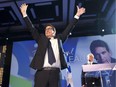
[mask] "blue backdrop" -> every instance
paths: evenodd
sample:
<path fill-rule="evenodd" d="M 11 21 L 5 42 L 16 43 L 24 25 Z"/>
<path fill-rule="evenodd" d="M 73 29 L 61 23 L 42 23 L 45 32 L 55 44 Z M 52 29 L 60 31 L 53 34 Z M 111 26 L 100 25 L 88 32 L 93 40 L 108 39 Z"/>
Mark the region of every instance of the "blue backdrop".
<path fill-rule="evenodd" d="M 61 87 L 66 87 L 68 83 L 67 84 L 67 79 L 73 78 L 71 80 L 72 84 L 71 85 L 75 87 L 81 87 L 81 77 L 82 65 L 87 61 L 86 57 L 89 52 L 90 54 L 89 46 L 92 41 L 98 39 L 105 40 L 103 41 L 107 42 L 112 52 L 112 57 L 115 58 L 116 58 L 116 54 L 113 52 L 116 52 L 116 48 L 115 44 L 116 39 L 116 35 L 107 35 L 103 36 L 97 36 L 79 37 L 69 38 L 63 45 L 65 52 L 67 56 L 66 60 L 70 68 L 62 71 L 62 79 L 61 77 L 62 84 L 63 86 Z M 32 41 L 26 41 L 14 42 L 13 45 L 12 54 L 11 67 L 10 78 L 10 82 L 9 87 L 32 87 L 33 85 L 33 79 L 35 71 L 29 67 L 29 65 L 33 57 L 37 47 L 37 43 L 36 45 L 35 41 L 31 40 Z M 72 74 L 68 75 L 66 75 L 70 73 Z M 112 37 L 112 41 L 111 39 Z"/>

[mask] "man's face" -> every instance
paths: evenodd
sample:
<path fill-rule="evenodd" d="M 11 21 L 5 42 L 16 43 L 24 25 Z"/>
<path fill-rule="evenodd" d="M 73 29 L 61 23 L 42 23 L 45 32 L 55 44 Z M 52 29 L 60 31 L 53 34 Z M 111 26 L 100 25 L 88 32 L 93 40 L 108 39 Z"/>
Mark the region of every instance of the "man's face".
<path fill-rule="evenodd" d="M 98 47 L 96 48 L 95 49 L 95 57 L 98 63 L 110 63 L 111 61 L 111 54 L 109 53 L 105 47 Z"/>
<path fill-rule="evenodd" d="M 91 53 L 88 57 L 88 61 L 93 62 L 94 58 L 94 57 Z"/>
<path fill-rule="evenodd" d="M 55 31 L 53 31 L 53 27 L 49 26 L 47 26 L 45 30 L 45 33 L 46 37 L 50 38 L 53 37 L 54 37 L 55 33 Z"/>

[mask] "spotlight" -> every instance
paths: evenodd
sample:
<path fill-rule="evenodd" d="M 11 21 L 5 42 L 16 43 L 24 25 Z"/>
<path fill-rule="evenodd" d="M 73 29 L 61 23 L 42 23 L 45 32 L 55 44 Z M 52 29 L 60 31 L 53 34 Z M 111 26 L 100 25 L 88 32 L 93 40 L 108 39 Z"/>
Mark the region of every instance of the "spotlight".
<path fill-rule="evenodd" d="M 103 32 L 106 30 L 102 29 L 102 33 Z"/>
<path fill-rule="evenodd" d="M 8 38 L 5 39 L 8 40 Z"/>

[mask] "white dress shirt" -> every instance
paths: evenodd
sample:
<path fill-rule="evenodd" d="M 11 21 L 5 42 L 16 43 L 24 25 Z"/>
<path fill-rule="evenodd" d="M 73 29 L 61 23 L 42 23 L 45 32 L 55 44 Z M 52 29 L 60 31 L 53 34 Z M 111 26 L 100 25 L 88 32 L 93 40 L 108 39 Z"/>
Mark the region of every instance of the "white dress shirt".
<path fill-rule="evenodd" d="M 50 40 L 51 44 L 54 54 L 56 61 L 56 62 L 51 65 L 50 63 L 49 65 L 48 58 L 48 50 L 46 50 L 45 59 L 44 58 L 44 63 L 43 67 L 54 67 L 61 68 L 60 63 L 60 59 L 59 50 L 58 43 L 58 39 L 51 38 Z"/>

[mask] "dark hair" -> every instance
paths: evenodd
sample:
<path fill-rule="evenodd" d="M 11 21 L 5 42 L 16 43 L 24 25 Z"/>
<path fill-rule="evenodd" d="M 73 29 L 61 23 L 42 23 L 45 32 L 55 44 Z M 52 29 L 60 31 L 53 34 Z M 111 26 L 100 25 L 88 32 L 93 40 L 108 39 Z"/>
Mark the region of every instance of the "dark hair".
<path fill-rule="evenodd" d="M 98 47 L 105 47 L 108 52 L 109 52 L 109 48 L 106 42 L 105 42 L 101 40 L 96 40 L 92 41 L 92 43 L 90 45 L 90 49 L 91 53 L 95 54 L 95 48 Z"/>
<path fill-rule="evenodd" d="M 55 31 L 56 33 L 56 30 L 54 26 L 51 24 L 49 23 L 45 25 L 45 30 L 47 26 L 51 26 L 54 32 Z"/>

